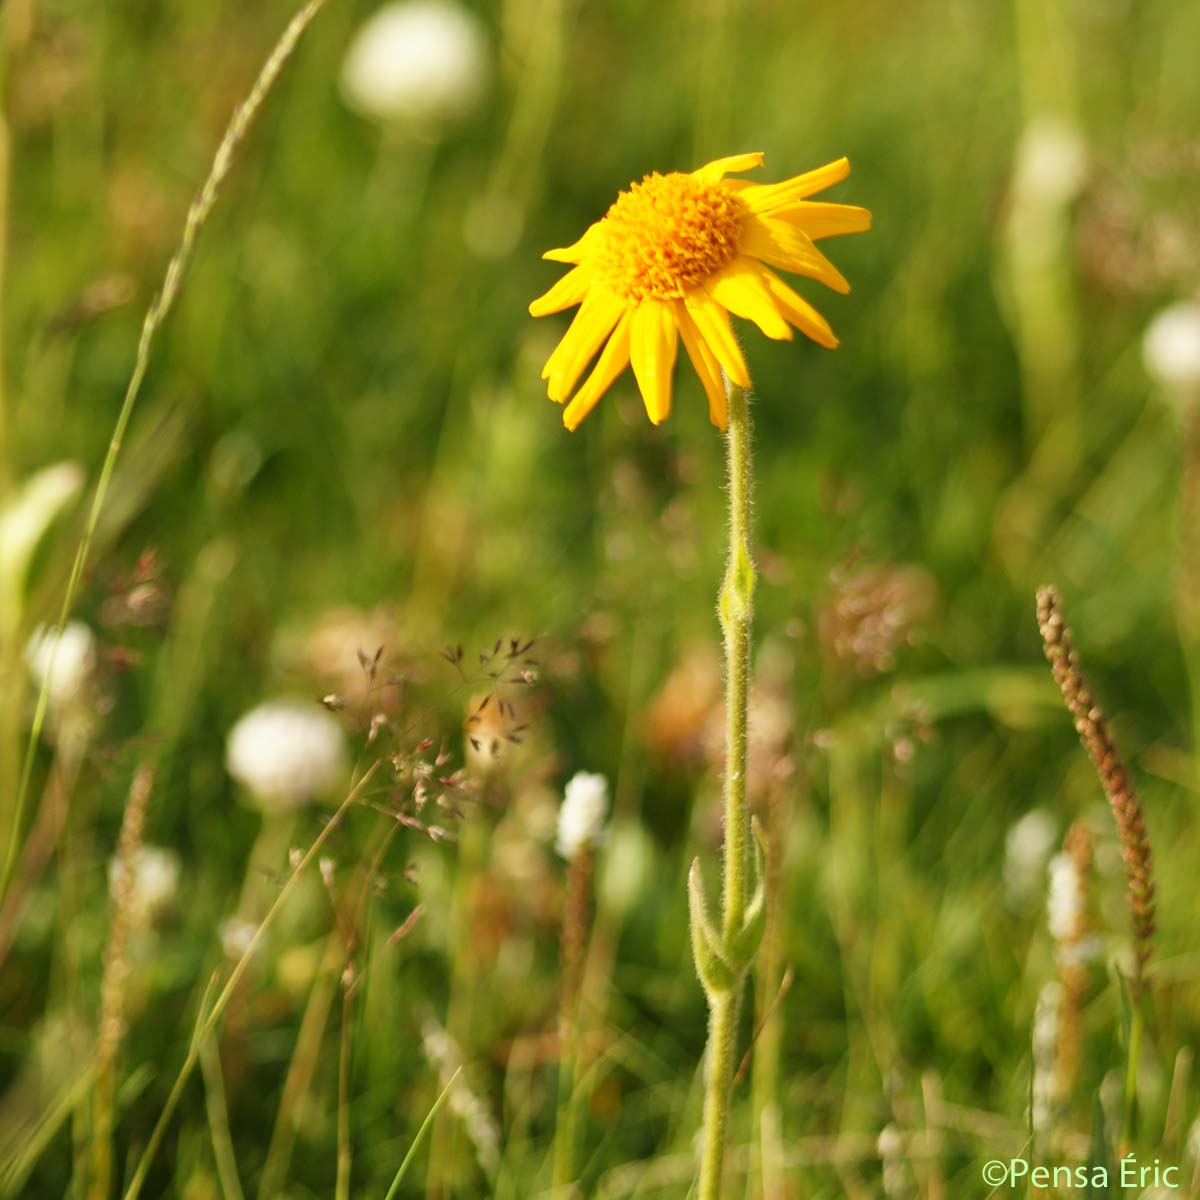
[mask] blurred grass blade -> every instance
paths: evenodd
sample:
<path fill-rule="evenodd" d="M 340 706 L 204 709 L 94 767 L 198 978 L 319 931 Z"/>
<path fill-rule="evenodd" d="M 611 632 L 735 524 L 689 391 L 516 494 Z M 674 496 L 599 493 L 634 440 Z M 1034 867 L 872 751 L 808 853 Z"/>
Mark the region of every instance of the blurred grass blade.
<path fill-rule="evenodd" d="M 21 1138 L 21 1145 L 0 1167 L 0 1197 L 21 1196 L 26 1181 L 41 1157 L 71 1114 L 78 1107 L 93 1084 L 97 1066 L 93 1061 L 72 1081 L 64 1085 L 54 1100 L 43 1109 L 35 1124 L 28 1128 Z"/>
<path fill-rule="evenodd" d="M 310 0 L 290 22 L 267 59 L 245 100 L 237 107 L 215 155 L 208 176 L 190 206 L 179 243 L 165 273 L 162 287 L 145 314 L 133 370 L 109 445 L 65 591 L 57 624 L 59 635 L 68 620 L 102 512 L 131 416 L 143 383 L 154 338 L 178 296 L 199 233 L 215 205 L 220 188 L 255 117 L 306 28 L 324 5 L 325 0 Z M 6 854 L 0 877 L 0 902 L 5 894 L 19 846 L 21 826 L 37 745 L 47 713 L 49 672 L 39 691 L 35 713 L 25 752 Z"/>
<path fill-rule="evenodd" d="M 79 464 L 67 461 L 46 467 L 29 478 L 0 510 L 0 625 L 6 637 L 14 637 L 20 628 L 28 573 L 34 555 L 51 523 L 78 494 L 84 484 L 84 473 Z"/>
<path fill-rule="evenodd" d="M 393 1200 L 414 1158 L 417 1151 L 427 1132 L 450 1093 L 462 1069 L 461 1065 L 455 1071 L 427 1114 L 400 1166 L 384 1199 Z"/>

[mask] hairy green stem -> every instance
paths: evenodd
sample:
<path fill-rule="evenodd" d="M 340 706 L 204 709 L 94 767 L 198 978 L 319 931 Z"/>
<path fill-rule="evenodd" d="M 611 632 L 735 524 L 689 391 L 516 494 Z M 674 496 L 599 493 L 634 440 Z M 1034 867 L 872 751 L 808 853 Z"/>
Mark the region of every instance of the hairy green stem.
<path fill-rule="evenodd" d="M 705 1099 L 703 1142 L 698 1200 L 720 1200 L 730 1094 L 736 1050 L 736 1038 L 740 1000 L 740 988 L 736 991 L 716 995 L 710 998 L 710 1011 L 707 1068 L 708 1076 Z"/>
<path fill-rule="evenodd" d="M 726 738 L 723 924 L 727 942 L 739 931 L 745 918 L 750 824 L 746 798 L 746 784 L 751 647 L 750 643 L 755 575 L 751 552 L 751 497 L 752 485 L 751 430 L 747 392 L 730 384 L 727 447 L 730 529 L 729 558 L 719 604 L 724 639 L 726 666 Z"/>
<path fill-rule="evenodd" d="M 726 738 L 723 903 L 722 924 L 726 946 L 732 946 L 745 923 L 748 891 L 750 824 L 746 793 L 751 640 L 755 576 L 751 552 L 751 504 L 752 482 L 751 428 L 747 391 L 727 382 L 728 409 L 727 454 L 729 511 L 729 558 L 719 600 L 719 611 L 724 637 L 726 668 Z M 710 1019 L 702 1159 L 698 1200 L 719 1200 L 742 983 L 740 974 L 730 991 L 709 993 Z"/>

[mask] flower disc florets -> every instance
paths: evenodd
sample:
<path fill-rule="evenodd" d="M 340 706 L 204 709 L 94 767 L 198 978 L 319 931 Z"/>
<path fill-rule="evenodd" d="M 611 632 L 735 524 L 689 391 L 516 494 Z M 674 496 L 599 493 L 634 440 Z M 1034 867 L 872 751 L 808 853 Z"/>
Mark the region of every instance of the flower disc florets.
<path fill-rule="evenodd" d="M 688 174 L 675 172 L 667 174 L 652 173 L 617 196 L 600 227 L 601 238 L 594 259 L 595 274 L 613 293 L 629 301 L 676 299 L 736 258 L 739 246 L 739 225 L 745 211 L 737 195 L 722 186 L 706 183 Z"/>

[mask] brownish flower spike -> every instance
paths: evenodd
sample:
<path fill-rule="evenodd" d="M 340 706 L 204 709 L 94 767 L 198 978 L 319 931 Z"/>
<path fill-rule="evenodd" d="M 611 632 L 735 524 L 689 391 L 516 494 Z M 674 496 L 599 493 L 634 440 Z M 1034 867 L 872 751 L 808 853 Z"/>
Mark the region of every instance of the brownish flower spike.
<path fill-rule="evenodd" d="M 1114 815 L 1128 879 L 1136 959 L 1132 990 L 1136 1001 L 1144 989 L 1145 967 L 1152 953 L 1152 939 L 1155 928 L 1155 904 L 1151 853 L 1142 810 L 1131 778 L 1111 738 L 1103 713 L 1096 705 L 1080 669 L 1056 589 L 1046 586 L 1037 593 L 1037 614 L 1045 653 L 1083 744 L 1096 769 Z"/>

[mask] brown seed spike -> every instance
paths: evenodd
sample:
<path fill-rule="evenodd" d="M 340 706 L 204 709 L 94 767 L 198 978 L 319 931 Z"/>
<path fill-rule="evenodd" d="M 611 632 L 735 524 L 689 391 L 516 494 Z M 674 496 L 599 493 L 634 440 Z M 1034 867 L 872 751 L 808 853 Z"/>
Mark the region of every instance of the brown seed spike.
<path fill-rule="evenodd" d="M 1114 815 L 1126 869 L 1135 945 L 1135 973 L 1130 985 L 1135 999 L 1139 999 L 1145 985 L 1145 967 L 1153 951 L 1152 940 L 1155 929 L 1155 892 L 1152 871 L 1152 855 L 1142 810 L 1131 778 L 1116 749 L 1103 714 L 1095 702 L 1080 669 L 1069 630 L 1064 621 L 1057 590 L 1046 586 L 1037 593 L 1037 614 L 1045 653 L 1083 744 L 1096 769 Z"/>

